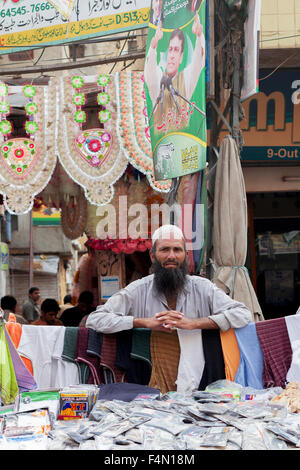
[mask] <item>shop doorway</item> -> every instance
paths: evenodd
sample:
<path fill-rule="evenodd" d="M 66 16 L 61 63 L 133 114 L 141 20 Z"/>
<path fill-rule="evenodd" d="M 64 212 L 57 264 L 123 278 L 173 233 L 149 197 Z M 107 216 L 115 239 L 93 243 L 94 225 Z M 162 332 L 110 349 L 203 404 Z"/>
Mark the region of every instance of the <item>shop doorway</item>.
<path fill-rule="evenodd" d="M 262 309 L 265 319 L 270 319 L 295 314 L 300 305 L 300 192 L 280 192 L 276 193 L 262 193 L 248 195 L 249 221 L 249 241 L 247 266 L 251 274 L 253 284 L 256 290 L 258 299 Z"/>
<path fill-rule="evenodd" d="M 126 285 L 136 280 L 146 276 L 151 273 L 151 265 L 152 265 L 148 249 L 147 251 L 143 252 L 137 251 L 131 254 L 125 256 L 125 261 L 126 281 Z"/>

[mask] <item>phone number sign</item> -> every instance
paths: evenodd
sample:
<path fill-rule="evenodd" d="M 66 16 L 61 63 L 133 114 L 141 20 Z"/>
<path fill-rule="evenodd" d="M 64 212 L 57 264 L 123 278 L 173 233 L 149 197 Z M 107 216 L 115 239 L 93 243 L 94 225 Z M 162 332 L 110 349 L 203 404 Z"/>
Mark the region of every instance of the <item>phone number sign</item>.
<path fill-rule="evenodd" d="M 76 0 L 71 16 L 67 19 L 49 2 L 45 1 L 37 2 L 33 0 L 21 0 L 17 1 L 7 0 L 0 10 L 0 54 L 4 54 L 29 49 L 68 42 L 72 42 L 77 40 L 108 35 L 116 32 L 133 30 L 148 27 L 150 7 L 150 0 Z"/>

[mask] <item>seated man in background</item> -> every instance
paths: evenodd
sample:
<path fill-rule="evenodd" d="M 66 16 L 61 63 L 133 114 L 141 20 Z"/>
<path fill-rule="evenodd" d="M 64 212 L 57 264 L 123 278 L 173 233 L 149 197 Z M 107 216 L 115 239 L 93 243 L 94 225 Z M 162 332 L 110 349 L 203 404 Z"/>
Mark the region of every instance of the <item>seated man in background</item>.
<path fill-rule="evenodd" d="M 64 326 L 71 326 L 78 327 L 84 317 L 90 314 L 93 310 L 93 293 L 89 291 L 82 291 L 79 296 L 77 305 L 71 308 L 65 309 L 60 318 Z"/>
<path fill-rule="evenodd" d="M 60 318 L 62 314 L 66 309 L 73 308 L 74 305 L 72 303 L 72 296 L 70 294 L 66 294 L 68 295 L 65 295 L 63 301 L 64 301 L 63 305 L 60 306 L 60 310 L 57 316 L 57 318 Z"/>
<path fill-rule="evenodd" d="M 49 325 L 54 326 L 63 326 L 63 323 L 58 319 L 57 318 L 57 312 L 58 314 L 60 308 L 58 302 L 54 299 L 48 298 L 43 301 L 41 305 L 41 315 L 39 319 L 32 323 L 32 325 L 36 325 L 45 326 Z"/>

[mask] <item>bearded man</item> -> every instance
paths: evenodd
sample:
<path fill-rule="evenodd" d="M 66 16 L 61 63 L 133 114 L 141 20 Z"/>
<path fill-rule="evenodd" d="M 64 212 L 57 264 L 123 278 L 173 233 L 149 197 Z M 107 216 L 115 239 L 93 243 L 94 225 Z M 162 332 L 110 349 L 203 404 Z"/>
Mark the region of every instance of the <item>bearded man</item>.
<path fill-rule="evenodd" d="M 108 299 L 105 305 L 98 306 L 96 310 L 89 315 L 86 326 L 100 332 L 108 334 L 135 328 L 145 328 L 151 330 L 151 340 L 155 341 L 151 347 L 151 357 L 155 356 L 163 340 L 167 350 L 165 356 L 174 363 L 173 378 L 166 383 L 166 369 L 162 369 L 162 356 L 155 364 L 159 364 L 160 370 L 155 372 L 156 378 L 150 381 L 150 386 L 157 386 L 164 392 L 171 390 L 176 390 L 176 377 L 178 365 L 183 349 L 183 343 L 188 335 L 182 335 L 182 341 L 179 348 L 178 336 L 183 332 L 199 332 L 203 329 L 218 329 L 225 331 L 231 328 L 238 328 L 246 326 L 252 319 L 251 313 L 245 305 L 232 299 L 208 279 L 198 276 L 188 274 L 185 242 L 182 231 L 174 225 L 164 225 L 155 231 L 152 237 L 152 249 L 150 253 L 154 273 L 131 283 Z M 190 348 L 193 343 L 201 355 L 201 336 L 189 335 L 187 340 Z M 195 375 L 193 387 L 197 387 L 197 381 L 202 373 L 199 369 Z M 196 358 L 196 348 L 192 352 Z"/>
<path fill-rule="evenodd" d="M 153 245 L 150 254 L 153 265 L 154 273 L 131 283 L 108 299 L 107 303 L 97 307 L 96 311 L 91 313 L 85 326 L 106 333 L 112 333 L 133 328 L 148 328 L 168 332 L 174 327 L 182 329 L 219 329 L 226 331 L 231 328 L 239 328 L 247 325 L 252 319 L 250 311 L 243 304 L 232 299 L 208 279 L 187 274 L 186 251 L 184 238 L 180 229 L 173 225 L 163 225 L 152 236 Z"/>

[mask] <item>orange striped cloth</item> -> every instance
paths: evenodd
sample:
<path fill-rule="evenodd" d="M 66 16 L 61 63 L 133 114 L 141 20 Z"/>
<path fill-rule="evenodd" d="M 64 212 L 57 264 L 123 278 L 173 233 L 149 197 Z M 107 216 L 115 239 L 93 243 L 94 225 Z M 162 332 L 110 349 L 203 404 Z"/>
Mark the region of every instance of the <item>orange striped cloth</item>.
<path fill-rule="evenodd" d="M 176 391 L 177 389 L 176 383 L 178 371 L 178 367 L 180 356 L 180 347 L 176 329 L 170 333 L 168 333 L 157 331 L 151 331 L 150 346 L 152 369 L 151 378 L 148 386 L 160 389 L 162 394 L 166 393 L 169 391 Z"/>
<path fill-rule="evenodd" d="M 230 329 L 225 332 L 220 331 L 220 335 L 223 353 L 224 362 L 225 366 L 225 373 L 226 379 L 230 381 L 234 381 L 235 376 L 239 367 L 240 359 L 240 352 L 237 340 L 234 329 Z"/>
<path fill-rule="evenodd" d="M 22 333 L 22 326 L 20 323 L 16 322 L 16 318 L 11 312 L 8 320 L 5 324 L 6 329 L 16 349 L 17 349 L 20 342 L 21 337 Z M 31 361 L 27 358 L 22 356 L 20 356 L 24 364 L 32 375 L 33 375 L 33 369 Z"/>

